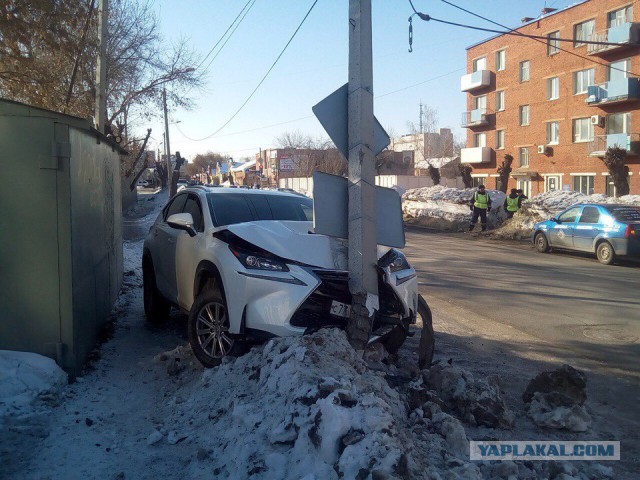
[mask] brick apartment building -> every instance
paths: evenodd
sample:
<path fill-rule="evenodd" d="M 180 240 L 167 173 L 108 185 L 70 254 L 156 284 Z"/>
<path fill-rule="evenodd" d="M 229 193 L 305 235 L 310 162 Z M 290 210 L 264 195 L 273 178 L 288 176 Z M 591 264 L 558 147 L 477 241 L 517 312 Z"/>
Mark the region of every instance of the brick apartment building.
<path fill-rule="evenodd" d="M 640 22 L 640 6 L 618 0 L 587 0 L 562 10 L 544 13 L 538 20 L 528 19 L 516 32 L 547 37 L 539 42 L 530 38 L 502 34 L 467 48 L 467 74 L 461 78 L 461 90 L 467 93 L 467 112 L 463 113 L 462 126 L 467 128 L 467 148 L 462 149 L 461 162 L 472 165 L 474 184 L 485 183 L 490 189 L 497 186 L 497 168 L 507 153 L 514 157 L 508 188 L 518 187 L 533 195 L 552 190 L 572 190 L 613 195 L 614 188 L 602 159 L 608 146 L 617 145 L 626 148 L 631 194 L 640 194 Z M 620 44 L 613 46 L 581 43 L 585 40 Z M 554 41 L 554 38 L 573 39 L 573 43 Z M 581 58 L 559 49 L 577 53 Z"/>

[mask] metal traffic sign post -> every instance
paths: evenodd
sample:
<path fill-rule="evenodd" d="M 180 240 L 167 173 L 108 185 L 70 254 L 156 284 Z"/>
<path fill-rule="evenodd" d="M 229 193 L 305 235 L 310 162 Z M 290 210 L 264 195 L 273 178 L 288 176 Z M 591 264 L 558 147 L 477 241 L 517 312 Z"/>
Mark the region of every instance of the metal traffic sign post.
<path fill-rule="evenodd" d="M 349 70 L 348 83 L 314 107 L 314 112 L 337 147 L 348 160 L 348 204 L 349 288 L 352 295 L 352 307 L 347 332 L 350 343 L 357 350 L 364 350 L 367 344 L 374 313 L 379 308 L 378 293 L 375 180 L 375 155 L 389 144 L 388 136 L 375 120 L 373 112 L 372 37 L 371 10 L 371 0 L 350 0 L 348 24 L 349 34 Z M 315 204 L 319 201 L 314 192 Z"/>

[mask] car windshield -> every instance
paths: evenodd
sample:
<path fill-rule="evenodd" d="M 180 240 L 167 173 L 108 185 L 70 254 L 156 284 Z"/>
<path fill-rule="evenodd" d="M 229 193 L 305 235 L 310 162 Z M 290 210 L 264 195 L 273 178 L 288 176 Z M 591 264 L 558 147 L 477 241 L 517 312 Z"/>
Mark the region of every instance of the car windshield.
<path fill-rule="evenodd" d="M 208 203 L 213 221 L 216 226 L 221 226 L 253 221 L 264 220 L 313 221 L 313 203 L 312 199 L 299 196 L 260 194 L 220 193 L 216 192 L 207 194 Z"/>
<path fill-rule="evenodd" d="M 625 222 L 640 222 L 640 206 L 624 205 L 607 205 L 605 207 L 610 214 L 618 221 Z"/>

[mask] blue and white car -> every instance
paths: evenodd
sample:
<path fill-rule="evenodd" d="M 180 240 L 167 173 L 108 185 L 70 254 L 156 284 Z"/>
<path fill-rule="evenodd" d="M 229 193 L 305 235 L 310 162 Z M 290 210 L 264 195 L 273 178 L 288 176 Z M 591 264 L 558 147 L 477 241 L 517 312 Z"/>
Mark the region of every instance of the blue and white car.
<path fill-rule="evenodd" d="M 595 204 L 590 203 L 573 205 L 552 219 L 535 224 L 532 237 L 533 244 L 538 251 L 543 253 L 555 249 L 560 249 L 594 253 L 600 262 L 607 265 L 613 264 L 617 257 L 640 258 L 640 206 L 617 204 Z"/>

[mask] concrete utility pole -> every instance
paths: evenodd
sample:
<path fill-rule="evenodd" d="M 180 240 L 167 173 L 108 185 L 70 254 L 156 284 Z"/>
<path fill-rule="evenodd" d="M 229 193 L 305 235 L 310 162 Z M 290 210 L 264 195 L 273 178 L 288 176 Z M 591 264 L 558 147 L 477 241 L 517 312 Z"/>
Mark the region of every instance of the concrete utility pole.
<path fill-rule="evenodd" d="M 97 128 L 100 132 L 105 133 L 106 117 L 106 94 L 107 90 L 106 75 L 107 60 L 106 56 L 106 52 L 108 37 L 108 0 L 99 0 L 98 10 L 99 8 L 98 24 L 99 46 L 99 54 L 97 59 L 96 78 L 96 95 L 94 119 Z"/>
<path fill-rule="evenodd" d="M 375 215 L 375 172 L 374 155 L 372 151 L 374 136 L 372 49 L 371 0 L 349 0 L 349 74 L 348 97 L 348 133 L 349 147 L 348 170 L 349 176 L 348 199 L 349 287 L 353 298 L 351 316 L 346 330 L 350 342 L 356 350 L 364 350 L 368 341 L 374 311 L 378 309 L 377 249 Z"/>
<path fill-rule="evenodd" d="M 166 156 L 167 168 L 167 186 L 171 189 L 172 175 L 172 171 L 173 169 L 171 161 L 171 156 L 169 136 L 169 124 L 167 107 L 166 94 L 166 88 L 163 88 L 163 104 L 164 120 L 165 128 L 164 139 Z"/>

